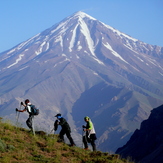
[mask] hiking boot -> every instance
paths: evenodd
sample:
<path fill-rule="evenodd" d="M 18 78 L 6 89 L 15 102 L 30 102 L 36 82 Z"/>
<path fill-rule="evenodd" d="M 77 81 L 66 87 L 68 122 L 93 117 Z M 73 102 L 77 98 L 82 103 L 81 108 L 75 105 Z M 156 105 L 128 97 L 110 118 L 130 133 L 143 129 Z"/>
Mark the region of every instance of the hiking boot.
<path fill-rule="evenodd" d="M 71 144 L 69 145 L 70 147 L 77 146 L 75 144 Z"/>
<path fill-rule="evenodd" d="M 88 150 L 88 148 L 84 148 L 84 150 Z"/>
<path fill-rule="evenodd" d="M 95 150 L 96 152 L 96 145 L 94 145 L 92 147 L 94 152 Z"/>
<path fill-rule="evenodd" d="M 60 139 L 56 141 L 58 142 L 62 142 L 63 144 L 64 141 Z"/>

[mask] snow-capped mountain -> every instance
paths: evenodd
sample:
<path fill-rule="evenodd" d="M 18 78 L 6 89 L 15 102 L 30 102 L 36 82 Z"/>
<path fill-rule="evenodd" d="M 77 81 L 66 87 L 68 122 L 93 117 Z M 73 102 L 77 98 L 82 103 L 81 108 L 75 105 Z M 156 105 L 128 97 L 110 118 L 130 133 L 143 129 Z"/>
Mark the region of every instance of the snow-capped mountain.
<path fill-rule="evenodd" d="M 15 116 L 15 112 L 14 108 L 19 106 L 19 102 L 28 98 L 41 109 L 41 114 L 35 119 L 37 127 L 48 131 L 52 128 L 55 114 L 61 112 L 71 125 L 73 134 L 77 142 L 81 143 L 81 127 L 84 122 L 83 119 L 84 116 L 90 116 L 95 125 L 98 138 L 97 143 L 100 150 L 114 151 L 119 147 L 126 143 L 130 136 L 136 128 L 139 128 L 140 123 L 149 116 L 151 108 L 159 106 L 163 101 L 162 99 L 163 91 L 163 68 L 162 64 L 163 56 L 163 47 L 150 45 L 133 38 L 109 26 L 82 12 L 78 12 L 63 20 L 57 24 L 12 48 L 0 54 L 0 84 L 1 88 L 0 99 L 0 115 L 14 120 Z M 21 114 L 20 122 L 22 123 L 28 114 Z"/>

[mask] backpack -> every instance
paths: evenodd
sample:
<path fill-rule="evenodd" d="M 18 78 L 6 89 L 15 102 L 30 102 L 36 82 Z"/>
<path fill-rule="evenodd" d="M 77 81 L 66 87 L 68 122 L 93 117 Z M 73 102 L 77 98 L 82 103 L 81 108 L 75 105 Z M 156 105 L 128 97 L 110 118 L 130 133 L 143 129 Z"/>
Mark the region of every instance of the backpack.
<path fill-rule="evenodd" d="M 30 105 L 31 109 L 32 116 L 33 115 L 38 115 L 39 113 L 39 109 L 34 106 L 36 105 Z"/>

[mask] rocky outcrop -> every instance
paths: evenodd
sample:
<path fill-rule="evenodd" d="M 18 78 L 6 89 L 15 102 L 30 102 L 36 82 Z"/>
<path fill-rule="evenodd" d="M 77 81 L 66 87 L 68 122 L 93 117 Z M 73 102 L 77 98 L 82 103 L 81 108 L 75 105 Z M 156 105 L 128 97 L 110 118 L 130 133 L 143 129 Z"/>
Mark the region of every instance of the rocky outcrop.
<path fill-rule="evenodd" d="M 121 148 L 117 149 L 116 153 L 120 154 L 121 156 L 126 158 L 129 157 L 133 160 L 137 162 L 144 163 L 162 163 L 163 161 L 163 115 L 163 105 L 160 106 L 152 110 L 150 115 L 148 119 L 143 121 L 141 124 L 140 130 L 137 129 L 131 137 L 129 141 L 122 147 Z"/>

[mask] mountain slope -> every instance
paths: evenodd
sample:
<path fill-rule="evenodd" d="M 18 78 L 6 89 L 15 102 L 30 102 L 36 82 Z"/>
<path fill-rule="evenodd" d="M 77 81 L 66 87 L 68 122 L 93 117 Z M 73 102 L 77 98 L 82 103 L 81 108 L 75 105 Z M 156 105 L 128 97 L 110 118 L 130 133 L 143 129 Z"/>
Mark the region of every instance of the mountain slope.
<path fill-rule="evenodd" d="M 102 163 L 111 161 L 115 161 L 118 163 L 124 163 L 129 160 L 120 159 L 118 155 L 106 153 L 103 153 L 99 151 L 93 152 L 89 150 L 86 151 L 81 148 L 77 147 L 68 147 L 70 146 L 64 143 L 58 143 L 57 140 L 57 135 L 50 134 L 48 135 L 42 131 L 37 131 L 35 136 L 27 130 L 23 128 L 13 126 L 9 123 L 3 122 L 0 121 L 0 157 L 0 162 L 3 163 L 7 162 L 32 163 L 38 162 L 42 163 L 49 162 L 56 162 L 54 163 L 63 162 L 70 163 L 95 162 Z"/>
<path fill-rule="evenodd" d="M 107 25 L 82 12 L 78 12 L 66 18 L 57 24 L 12 48 L 0 54 L 0 84 L 1 88 L 0 97 L 0 103 L 1 107 L 0 112 L 2 116 L 14 120 L 15 118 L 15 108 L 19 107 L 19 103 L 27 98 L 34 104 L 40 108 L 40 115 L 35 118 L 35 125 L 48 132 L 53 128 L 54 115 L 59 112 L 66 117 L 72 128 L 73 135 L 77 143 L 80 142 L 79 136 L 81 133 L 81 126 L 83 122 L 83 116 L 87 115 L 91 117 L 96 129 L 98 137 L 97 144 L 101 150 L 110 151 L 114 151 L 120 146 L 126 143 L 130 136 L 140 124 L 142 120 L 147 119 L 152 108 L 158 106 L 162 103 L 163 87 L 162 85 L 163 81 L 163 69 L 162 65 L 163 47 L 149 45 L 131 37 Z M 20 120 L 23 124 L 28 114 L 22 114 Z"/>
<path fill-rule="evenodd" d="M 129 155 L 133 160 L 138 161 L 141 163 L 147 163 L 145 162 L 151 163 L 155 162 L 159 163 L 163 163 L 162 150 L 163 145 L 162 140 L 163 133 L 162 135 L 163 126 L 162 128 L 163 119 L 162 121 L 163 111 L 163 105 L 160 106 L 152 110 L 150 115 L 148 119 L 142 122 L 141 125 L 140 130 L 137 129 L 131 137 L 127 144 L 117 150 L 116 152 L 127 158 Z"/>

